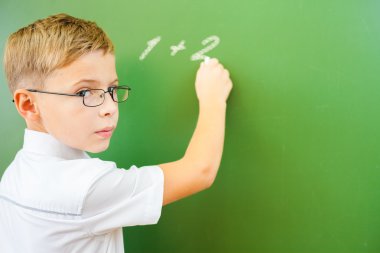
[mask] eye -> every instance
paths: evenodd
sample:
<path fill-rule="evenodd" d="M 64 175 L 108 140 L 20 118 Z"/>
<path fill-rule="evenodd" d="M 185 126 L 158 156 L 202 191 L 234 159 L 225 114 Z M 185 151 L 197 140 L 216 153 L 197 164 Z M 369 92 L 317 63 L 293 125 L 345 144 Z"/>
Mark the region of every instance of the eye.
<path fill-rule="evenodd" d="M 107 88 L 109 89 L 106 89 L 110 92 L 114 92 L 118 87 L 118 85 L 114 85 Z"/>
<path fill-rule="evenodd" d="M 77 94 L 80 96 L 84 96 L 82 97 L 87 96 L 89 95 L 89 90 L 82 90 L 76 93 Z"/>

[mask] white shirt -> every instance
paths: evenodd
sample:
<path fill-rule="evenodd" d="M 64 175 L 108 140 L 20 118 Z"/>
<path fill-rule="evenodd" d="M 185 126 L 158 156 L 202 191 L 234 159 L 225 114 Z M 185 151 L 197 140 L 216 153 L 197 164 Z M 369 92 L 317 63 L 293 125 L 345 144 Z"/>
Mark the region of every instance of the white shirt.
<path fill-rule="evenodd" d="M 162 169 L 158 166 L 146 166 L 139 168 L 133 165 L 129 170 L 118 169 L 115 163 L 89 157 L 86 152 L 72 148 L 60 142 L 50 134 L 25 129 L 23 148 L 16 154 L 15 158 L 3 174 L 0 184 L 0 253 L 7 253 L 73 253 L 77 252 L 84 253 L 124 253 L 122 227 L 157 223 L 161 214 L 163 198 L 163 187 L 164 179 Z"/>

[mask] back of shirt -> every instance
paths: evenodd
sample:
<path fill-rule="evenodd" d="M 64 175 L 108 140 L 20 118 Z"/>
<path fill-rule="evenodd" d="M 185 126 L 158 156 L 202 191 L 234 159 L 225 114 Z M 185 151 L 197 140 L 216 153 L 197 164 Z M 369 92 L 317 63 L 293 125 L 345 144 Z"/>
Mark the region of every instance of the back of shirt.
<path fill-rule="evenodd" d="M 0 252 L 112 252 L 119 253 L 124 252 L 122 227 L 157 223 L 161 213 L 163 193 L 163 174 L 159 166 L 147 166 L 140 168 L 133 166 L 128 170 L 117 168 L 115 163 L 89 157 L 85 152 L 73 149 L 59 142 L 50 135 L 26 129 L 23 149 L 18 152 L 14 160 L 4 173 L 0 183 Z"/>

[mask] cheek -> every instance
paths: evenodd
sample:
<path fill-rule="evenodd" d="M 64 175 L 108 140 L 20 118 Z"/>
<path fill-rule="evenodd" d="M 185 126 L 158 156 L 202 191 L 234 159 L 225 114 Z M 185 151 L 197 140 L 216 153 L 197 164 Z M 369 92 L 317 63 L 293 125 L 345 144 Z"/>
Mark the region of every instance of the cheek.
<path fill-rule="evenodd" d="M 90 125 L 92 125 L 91 120 L 95 118 L 93 114 L 92 110 L 87 110 L 81 105 L 62 104 L 58 107 L 52 107 L 48 108 L 45 112 L 43 124 L 45 125 L 46 130 L 54 135 L 58 138 L 67 143 L 72 143 L 76 140 L 80 142 L 87 137 L 87 133 L 92 130 Z"/>
<path fill-rule="evenodd" d="M 65 117 L 61 118 L 61 125 L 59 128 L 61 141 L 72 147 L 83 150 L 87 147 L 92 145 L 93 140 L 94 136 L 93 135 L 95 131 L 96 126 L 95 122 L 96 116 L 90 109 L 85 112 L 74 112 L 70 114 L 65 114 Z"/>
<path fill-rule="evenodd" d="M 66 132 L 70 135 L 75 135 L 82 136 L 82 138 L 85 138 L 88 132 L 91 131 L 91 128 L 94 127 L 94 119 L 96 119 L 96 114 L 95 110 L 90 110 L 93 108 L 85 108 L 83 105 L 79 107 L 69 108 L 65 108 L 68 110 L 60 110 L 61 112 L 60 120 L 61 126 L 64 126 Z"/>
<path fill-rule="evenodd" d="M 119 116 L 119 112 L 118 107 L 117 109 L 114 116 L 115 120 L 115 124 L 117 125 L 118 120 Z"/>

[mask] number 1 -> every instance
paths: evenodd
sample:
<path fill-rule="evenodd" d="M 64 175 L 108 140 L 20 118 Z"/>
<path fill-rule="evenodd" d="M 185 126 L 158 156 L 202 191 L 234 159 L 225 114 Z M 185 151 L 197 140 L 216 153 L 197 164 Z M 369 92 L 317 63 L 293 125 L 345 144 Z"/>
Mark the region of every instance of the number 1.
<path fill-rule="evenodd" d="M 160 41 L 161 40 L 161 36 L 158 36 L 153 39 L 147 42 L 147 47 L 140 56 L 139 58 L 141 61 L 145 59 L 146 57 Z"/>

